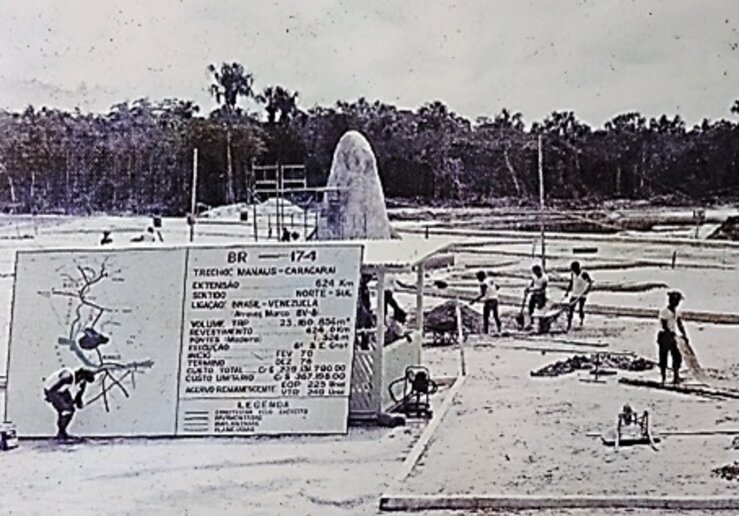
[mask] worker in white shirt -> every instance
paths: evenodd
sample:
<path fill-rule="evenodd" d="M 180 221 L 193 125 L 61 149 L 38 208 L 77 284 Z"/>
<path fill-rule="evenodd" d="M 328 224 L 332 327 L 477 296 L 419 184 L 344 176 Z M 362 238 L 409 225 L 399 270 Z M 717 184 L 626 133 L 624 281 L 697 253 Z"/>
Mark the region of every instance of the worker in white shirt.
<path fill-rule="evenodd" d="M 572 321 L 576 307 L 580 308 L 579 309 L 580 326 L 584 325 L 584 308 L 588 294 L 592 287 L 593 282 L 591 277 L 586 271 L 582 270 L 580 263 L 574 260 L 571 264 L 571 274 L 569 284 L 565 293 L 565 296 L 569 295 L 568 320 L 567 330 L 571 330 Z"/>
<path fill-rule="evenodd" d="M 532 268 L 532 279 L 530 285 L 525 289 L 525 293 L 529 295 L 529 303 L 528 305 L 529 317 L 533 316 L 534 310 L 537 309 L 543 309 L 546 304 L 547 298 L 547 294 L 548 278 L 540 265 L 534 265 Z"/>
<path fill-rule="evenodd" d="M 668 302 L 667 307 L 661 309 L 659 313 L 660 327 L 657 338 L 659 354 L 659 365 L 661 373 L 662 384 L 665 384 L 668 355 L 672 357 L 673 383 L 676 384 L 680 382 L 679 371 L 682 361 L 682 356 L 679 350 L 677 341 L 678 331 L 688 344 L 688 337 L 678 312 L 677 308 L 684 296 L 678 291 L 672 291 L 668 293 Z"/>
<path fill-rule="evenodd" d="M 489 318 L 492 313 L 498 332 L 501 333 L 501 324 L 499 316 L 499 299 L 498 292 L 499 288 L 491 276 L 489 278 L 485 271 L 478 271 L 476 276 L 478 280 L 480 289 L 480 295 L 470 302 L 471 305 L 479 301 L 483 300 L 483 331 L 486 335 L 489 330 Z"/>
<path fill-rule="evenodd" d="M 43 386 L 45 401 L 51 404 L 58 414 L 57 423 L 58 432 L 55 439 L 62 440 L 74 439 L 66 431 L 71 421 L 76 408 L 80 410 L 83 406 L 82 398 L 87 384 L 95 381 L 95 372 L 88 369 L 80 368 L 75 371 L 65 367 L 54 372 L 44 379 Z"/>

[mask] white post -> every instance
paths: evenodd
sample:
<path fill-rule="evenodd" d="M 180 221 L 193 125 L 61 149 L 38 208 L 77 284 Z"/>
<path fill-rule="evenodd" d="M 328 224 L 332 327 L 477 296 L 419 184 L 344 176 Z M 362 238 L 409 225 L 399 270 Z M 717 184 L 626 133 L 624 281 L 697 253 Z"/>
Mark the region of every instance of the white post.
<path fill-rule="evenodd" d="M 462 326 L 462 317 L 461 312 L 460 301 L 459 297 L 456 297 L 455 302 L 455 311 L 457 326 L 457 338 L 459 346 L 460 352 L 460 357 L 461 375 L 464 376 L 466 375 L 466 365 L 465 361 L 463 341 L 464 341 L 464 336 Z"/>
<path fill-rule="evenodd" d="M 192 243 L 194 239 L 195 225 L 196 221 L 197 199 L 198 166 L 198 148 L 193 148 L 193 166 L 192 175 L 191 198 L 190 212 L 192 219 L 190 227 L 189 240 Z"/>
<path fill-rule="evenodd" d="M 424 286 L 424 268 L 422 263 L 417 266 L 416 291 L 416 312 L 415 316 L 416 320 L 416 326 L 422 342 L 423 342 L 424 332 L 423 334 L 424 324 L 423 304 Z"/>
<path fill-rule="evenodd" d="M 545 226 L 544 219 L 545 201 L 544 184 L 543 161 L 542 136 L 538 135 L 538 167 L 539 185 L 540 207 L 540 221 L 541 243 L 541 261 L 542 269 L 546 272 L 545 235 Z"/>
<path fill-rule="evenodd" d="M 258 241 L 258 226 L 257 215 L 256 196 L 253 196 L 252 200 L 253 206 L 253 221 L 254 241 Z"/>
<path fill-rule="evenodd" d="M 382 398 L 382 382 L 384 337 L 385 331 L 385 272 L 381 270 L 377 272 L 377 282 L 376 286 L 377 296 L 377 307 L 376 312 L 377 316 L 375 349 L 373 351 L 373 369 L 372 392 L 372 404 L 375 412 L 378 416 L 382 410 L 381 402 Z"/>

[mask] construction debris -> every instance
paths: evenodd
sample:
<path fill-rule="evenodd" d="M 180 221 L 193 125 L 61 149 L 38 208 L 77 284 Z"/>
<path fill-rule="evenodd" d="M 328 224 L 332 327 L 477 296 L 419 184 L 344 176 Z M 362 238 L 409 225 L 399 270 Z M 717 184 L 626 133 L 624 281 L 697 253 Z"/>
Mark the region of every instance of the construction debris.
<path fill-rule="evenodd" d="M 644 371 L 654 368 L 654 362 L 645 358 L 626 355 L 613 355 L 608 353 L 598 354 L 598 360 L 593 356 L 579 355 L 575 355 L 566 359 L 548 365 L 538 370 L 531 372 L 531 376 L 538 377 L 554 377 L 572 373 L 579 370 L 590 370 L 596 368 L 596 359 L 599 363 L 599 367 L 607 367 L 629 371 Z"/>
<path fill-rule="evenodd" d="M 424 331 L 431 333 L 449 333 L 457 331 L 456 312 L 456 302 L 452 300 L 444 303 L 436 307 L 424 315 Z M 465 334 L 474 334 L 482 332 L 482 322 L 480 314 L 476 312 L 464 304 L 460 303 L 461 316 L 462 322 L 462 329 Z"/>
<path fill-rule="evenodd" d="M 729 464 L 716 468 L 712 470 L 712 475 L 728 481 L 739 481 L 739 462 L 734 462 L 733 464 Z"/>
<path fill-rule="evenodd" d="M 735 241 L 739 240 L 739 216 L 730 216 L 712 233 L 708 237 L 709 239 L 716 240 L 731 240 Z"/>

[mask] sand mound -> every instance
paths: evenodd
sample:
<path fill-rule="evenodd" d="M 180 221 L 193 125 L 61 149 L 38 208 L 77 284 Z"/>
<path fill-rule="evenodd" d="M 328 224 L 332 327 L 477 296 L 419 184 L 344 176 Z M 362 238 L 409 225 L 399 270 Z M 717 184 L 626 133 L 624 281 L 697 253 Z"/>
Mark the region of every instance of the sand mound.
<path fill-rule="evenodd" d="M 424 332 L 436 332 L 440 333 L 457 331 L 457 324 L 455 307 L 456 303 L 450 300 L 438 306 L 424 315 Z M 462 327 L 464 334 L 482 333 L 482 323 L 480 314 L 465 305 L 461 304 Z"/>
<path fill-rule="evenodd" d="M 730 216 L 710 235 L 707 237 L 710 239 L 739 241 L 739 216 Z"/>

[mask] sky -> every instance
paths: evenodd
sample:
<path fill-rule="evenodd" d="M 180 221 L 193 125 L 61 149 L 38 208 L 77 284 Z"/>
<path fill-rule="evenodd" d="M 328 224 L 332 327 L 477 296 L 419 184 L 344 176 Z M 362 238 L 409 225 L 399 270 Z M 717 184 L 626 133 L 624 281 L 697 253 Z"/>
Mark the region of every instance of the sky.
<path fill-rule="evenodd" d="M 729 108 L 739 96 L 739 0 L 469 0 L 465 1 L 417 0 L 0 0 L 0 108 L 21 109 L 29 104 L 102 112 L 117 102 L 145 97 L 157 100 L 168 97 L 195 100 L 206 112 L 216 106 L 208 93 L 210 63 L 238 61 L 254 74 L 256 88 L 279 84 L 298 92 L 302 109 L 362 97 L 412 109 L 437 99 L 465 117 L 491 116 L 505 108 L 523 113 L 525 121 L 539 120 L 555 110 L 571 110 L 590 125 L 600 125 L 617 114 L 636 110 L 647 116 L 679 114 L 691 124 L 704 119 L 730 118 Z"/>

